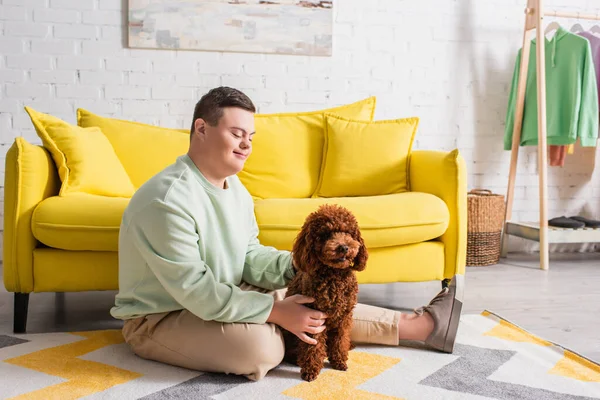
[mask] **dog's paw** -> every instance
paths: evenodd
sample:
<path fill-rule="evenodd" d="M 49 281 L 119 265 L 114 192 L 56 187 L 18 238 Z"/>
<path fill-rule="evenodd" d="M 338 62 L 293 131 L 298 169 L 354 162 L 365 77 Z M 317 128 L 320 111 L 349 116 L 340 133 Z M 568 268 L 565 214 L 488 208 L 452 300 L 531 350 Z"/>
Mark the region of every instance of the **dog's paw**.
<path fill-rule="evenodd" d="M 337 362 L 332 362 L 330 363 L 332 368 L 336 370 L 345 371 L 348 369 L 347 363 L 343 361 L 335 361 Z"/>
<path fill-rule="evenodd" d="M 317 379 L 318 375 L 319 375 L 318 371 L 303 371 L 305 370 L 301 371 L 301 377 L 304 381 L 311 382 Z"/>

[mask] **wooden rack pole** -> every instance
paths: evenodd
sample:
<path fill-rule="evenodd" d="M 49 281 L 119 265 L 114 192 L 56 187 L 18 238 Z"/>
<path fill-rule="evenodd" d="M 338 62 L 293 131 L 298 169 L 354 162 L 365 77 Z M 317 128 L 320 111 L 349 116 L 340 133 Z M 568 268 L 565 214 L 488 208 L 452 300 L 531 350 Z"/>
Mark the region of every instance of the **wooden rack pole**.
<path fill-rule="evenodd" d="M 547 132 L 546 101 L 546 79 L 545 56 L 545 38 L 543 26 L 543 20 L 544 16 L 543 9 L 543 0 L 537 0 L 536 19 L 536 23 L 537 27 L 536 32 L 537 40 L 536 44 L 537 62 L 537 84 L 538 116 L 538 173 L 539 177 L 540 227 L 540 268 L 543 270 L 548 270 L 549 266 L 548 220 L 547 215 L 547 142 L 546 138 Z"/>
<path fill-rule="evenodd" d="M 529 63 L 530 47 L 530 36 L 531 32 L 535 27 L 535 22 L 533 18 L 533 10 L 528 7 L 526 11 L 526 15 L 524 27 L 523 41 L 519 71 L 516 107 L 513 128 L 512 138 L 511 157 L 505 212 L 504 226 L 506 226 L 506 221 L 512 220 L 512 212 L 514 197 L 514 191 L 522 126 L 527 76 Z M 503 257 L 506 257 L 508 252 L 508 238 L 505 227 L 503 231 L 501 248 Z M 530 3 L 534 0 L 529 0 Z"/>
<path fill-rule="evenodd" d="M 547 217 L 547 159 L 546 136 L 546 115 L 545 42 L 543 27 L 543 0 L 529 0 L 525 12 L 526 16 L 517 93 L 517 98 L 511 150 L 511 159 L 506 204 L 504 227 L 502 241 L 502 252 L 505 257 L 508 249 L 508 241 L 505 223 L 511 219 L 514 196 L 514 189 L 523 118 L 530 47 L 529 35 L 532 29 L 536 29 L 536 59 L 537 81 L 538 115 L 538 159 L 540 219 L 539 225 L 540 231 L 540 269 L 549 270 L 548 222 Z"/>
<path fill-rule="evenodd" d="M 553 11 L 548 11 L 544 12 L 545 17 L 546 16 L 558 17 L 567 18 L 579 19 L 594 20 L 600 20 L 600 15 L 584 14 L 576 13 L 572 13 Z"/>

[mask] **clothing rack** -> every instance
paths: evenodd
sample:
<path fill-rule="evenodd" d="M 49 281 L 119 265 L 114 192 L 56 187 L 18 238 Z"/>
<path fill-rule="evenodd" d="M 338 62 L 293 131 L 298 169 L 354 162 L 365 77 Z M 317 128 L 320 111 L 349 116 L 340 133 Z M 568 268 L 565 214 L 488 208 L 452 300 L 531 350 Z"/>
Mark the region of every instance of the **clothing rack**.
<path fill-rule="evenodd" d="M 547 158 L 546 121 L 546 85 L 545 46 L 540 44 L 545 43 L 544 22 L 544 16 L 592 20 L 600 20 L 600 13 L 596 15 L 554 11 L 545 11 L 544 6 L 544 0 L 527 0 L 527 7 L 525 11 L 525 20 L 522 53 L 519 71 L 516 108 L 512 139 L 511 156 L 502 242 L 502 256 L 506 257 L 508 249 L 508 234 L 540 242 L 540 269 L 549 270 L 549 243 L 583 243 L 600 242 L 600 229 L 581 229 L 577 230 L 563 229 L 549 229 L 548 222 L 547 187 Z M 538 114 L 538 164 L 539 186 L 539 223 L 523 223 L 511 222 L 518 154 L 520 143 L 524 109 L 526 84 L 530 52 L 530 37 L 533 30 L 536 30 L 536 55 Z"/>

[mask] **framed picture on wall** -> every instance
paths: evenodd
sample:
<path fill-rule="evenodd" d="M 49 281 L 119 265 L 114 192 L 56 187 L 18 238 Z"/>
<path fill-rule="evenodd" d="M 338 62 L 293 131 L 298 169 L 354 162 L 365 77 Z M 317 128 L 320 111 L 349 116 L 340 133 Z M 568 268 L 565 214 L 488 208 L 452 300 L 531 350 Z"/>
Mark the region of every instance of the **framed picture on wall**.
<path fill-rule="evenodd" d="M 268 53 L 319 56 L 332 56 L 333 1 L 305 0 L 190 0 L 185 1 L 153 0 L 128 0 L 128 42 L 130 48 L 194 50 L 236 52 Z"/>

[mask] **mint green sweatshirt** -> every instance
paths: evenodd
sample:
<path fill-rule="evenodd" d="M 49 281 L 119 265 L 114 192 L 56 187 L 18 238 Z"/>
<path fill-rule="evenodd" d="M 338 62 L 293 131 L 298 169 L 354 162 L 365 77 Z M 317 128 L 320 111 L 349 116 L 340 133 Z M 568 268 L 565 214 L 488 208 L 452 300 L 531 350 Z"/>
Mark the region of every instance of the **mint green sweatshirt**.
<path fill-rule="evenodd" d="M 258 229 L 253 206 L 253 199 L 236 176 L 227 178 L 227 188 L 218 188 L 208 182 L 187 154 L 178 158 L 176 162 L 150 179 L 136 191 L 123 215 L 119 239 L 119 289 L 111 315 L 119 319 L 128 319 L 148 314 L 187 309 L 201 319 L 228 322 L 264 323 L 270 314 L 274 301 L 273 296 L 253 291 L 242 291 L 238 286 L 242 281 L 266 289 L 273 290 L 285 287 L 294 276 L 290 252 L 261 245 L 257 237 Z"/>
<path fill-rule="evenodd" d="M 598 89 L 590 45 L 587 39 L 559 28 L 551 40 L 545 39 L 547 131 L 547 145 L 567 145 L 575 143 L 579 137 L 582 146 L 596 146 L 599 122 Z M 536 41 L 534 38 L 531 45 L 527 78 L 522 134 L 520 142 L 521 146 L 538 144 L 537 98 Z M 516 107 L 519 70 L 522 53 L 520 48 L 516 60 L 510 92 L 505 127 L 504 150 L 511 150 Z"/>

